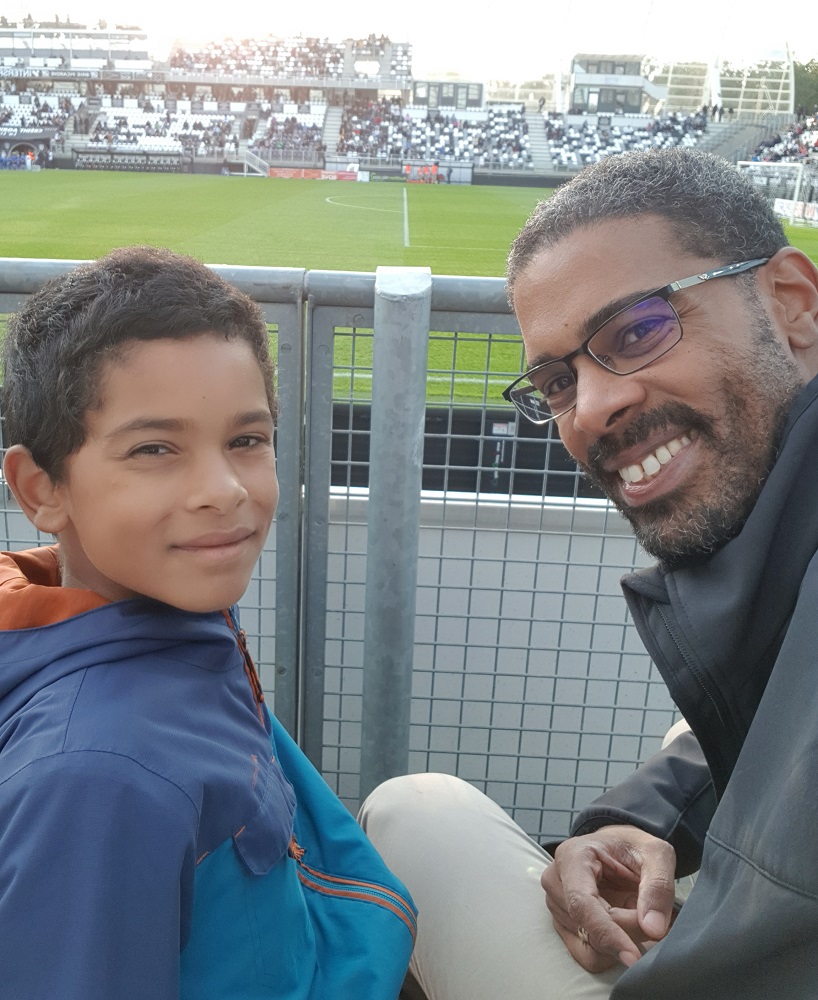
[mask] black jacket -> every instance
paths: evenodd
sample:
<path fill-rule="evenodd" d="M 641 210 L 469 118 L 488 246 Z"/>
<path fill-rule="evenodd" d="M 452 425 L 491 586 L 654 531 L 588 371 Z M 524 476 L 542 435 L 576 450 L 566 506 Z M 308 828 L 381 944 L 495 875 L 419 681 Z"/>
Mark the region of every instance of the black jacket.
<path fill-rule="evenodd" d="M 655 567 L 624 577 L 623 589 L 639 633 L 695 736 L 685 735 L 578 815 L 571 833 L 584 834 L 609 823 L 631 823 L 670 841 L 677 850 L 677 876 L 701 867 L 697 883 L 668 937 L 624 975 L 611 996 L 617 1000 L 665 1000 L 701 998 L 818 998 L 818 720 L 818 455 L 818 378 L 798 395 L 786 425 L 779 457 L 742 532 L 712 557 L 671 573 Z"/>

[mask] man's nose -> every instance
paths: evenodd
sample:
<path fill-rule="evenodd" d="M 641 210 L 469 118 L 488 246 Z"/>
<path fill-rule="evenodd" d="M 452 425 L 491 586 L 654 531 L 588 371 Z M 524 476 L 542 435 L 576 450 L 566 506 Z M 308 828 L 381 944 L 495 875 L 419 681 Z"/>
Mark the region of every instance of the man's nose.
<path fill-rule="evenodd" d="M 577 390 L 577 401 L 571 417 L 575 429 L 594 438 L 613 431 L 633 407 L 642 404 L 645 398 L 645 388 L 638 372 L 626 375 L 618 375 L 608 370 L 590 357 L 581 357 L 574 361 Z"/>

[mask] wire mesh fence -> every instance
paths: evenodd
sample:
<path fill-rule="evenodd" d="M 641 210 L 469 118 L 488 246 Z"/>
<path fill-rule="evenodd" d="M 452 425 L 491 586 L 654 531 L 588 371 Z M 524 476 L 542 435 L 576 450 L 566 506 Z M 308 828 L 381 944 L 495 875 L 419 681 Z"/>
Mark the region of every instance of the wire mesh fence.
<path fill-rule="evenodd" d="M 471 326 L 437 327 L 430 333 L 411 714 L 410 770 L 443 770 L 469 780 L 495 799 L 533 836 L 544 839 L 566 834 L 572 814 L 658 749 L 675 716 L 671 702 L 628 618 L 618 579 L 645 560 L 627 526 L 580 474 L 551 429 L 518 424 L 516 411 L 501 404 L 500 390 L 521 370 L 523 359 L 518 331 L 486 330 L 485 316 L 473 316 Z M 358 802 L 364 650 L 368 457 L 373 330 L 367 326 L 336 326 L 334 332 L 332 484 L 327 552 L 323 773 L 352 809 Z"/>

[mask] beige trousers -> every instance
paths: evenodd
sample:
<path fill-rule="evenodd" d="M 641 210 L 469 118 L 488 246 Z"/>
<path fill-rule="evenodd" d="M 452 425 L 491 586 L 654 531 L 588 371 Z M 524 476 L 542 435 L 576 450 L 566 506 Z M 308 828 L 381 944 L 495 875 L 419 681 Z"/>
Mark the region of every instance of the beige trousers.
<path fill-rule="evenodd" d="M 418 985 L 430 1000 L 606 1000 L 624 966 L 600 975 L 589 974 L 572 959 L 554 929 L 539 879 L 551 857 L 519 828 L 501 808 L 466 782 L 444 774 L 420 774 L 392 779 L 379 786 L 362 805 L 359 821 L 387 864 L 406 885 L 419 909 L 418 936 L 410 967 L 411 976 L 401 997 L 415 999 Z"/>

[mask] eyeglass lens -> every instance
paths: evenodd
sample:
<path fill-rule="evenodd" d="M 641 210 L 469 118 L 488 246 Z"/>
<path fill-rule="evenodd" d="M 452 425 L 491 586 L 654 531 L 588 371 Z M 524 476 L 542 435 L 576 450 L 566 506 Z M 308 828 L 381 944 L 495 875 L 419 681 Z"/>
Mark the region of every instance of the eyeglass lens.
<path fill-rule="evenodd" d="M 673 308 L 665 298 L 657 296 L 639 302 L 617 314 L 597 330 L 587 343 L 587 350 L 602 366 L 615 373 L 622 375 L 634 372 L 648 365 L 671 349 L 681 339 L 682 333 L 680 322 Z M 571 409 L 576 401 L 576 379 L 572 366 L 565 361 L 555 361 L 530 375 L 530 386 L 521 387 L 513 396 L 519 408 L 534 421 L 561 415 Z"/>

